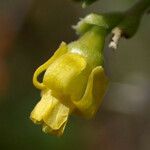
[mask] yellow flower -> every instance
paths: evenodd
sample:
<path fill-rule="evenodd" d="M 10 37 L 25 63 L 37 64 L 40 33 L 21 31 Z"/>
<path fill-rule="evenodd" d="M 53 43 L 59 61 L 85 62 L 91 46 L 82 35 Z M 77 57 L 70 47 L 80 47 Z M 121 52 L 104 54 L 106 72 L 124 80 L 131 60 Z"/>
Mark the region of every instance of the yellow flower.
<path fill-rule="evenodd" d="M 78 40 L 67 45 L 63 42 L 53 56 L 44 64 L 38 68 L 35 72 L 33 77 L 33 81 L 34 85 L 42 91 L 42 96 L 40 101 L 35 107 L 30 116 L 34 123 L 43 124 L 43 131 L 47 133 L 51 133 L 59 136 L 63 134 L 69 115 L 73 113 L 80 115 L 86 118 L 90 118 L 94 116 L 98 109 L 101 103 L 106 90 L 108 81 L 103 69 L 102 65 L 103 59 L 101 52 L 103 48 L 105 37 L 105 30 L 97 28 L 93 28 L 93 29 Z M 43 81 L 41 84 L 37 79 L 39 74 L 44 71 Z"/>

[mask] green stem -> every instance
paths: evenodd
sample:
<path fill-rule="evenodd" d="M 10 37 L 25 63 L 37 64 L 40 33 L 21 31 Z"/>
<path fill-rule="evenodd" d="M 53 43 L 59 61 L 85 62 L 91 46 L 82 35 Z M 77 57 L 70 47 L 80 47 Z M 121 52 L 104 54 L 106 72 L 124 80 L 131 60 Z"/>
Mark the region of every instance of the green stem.
<path fill-rule="evenodd" d="M 135 4 L 135 5 L 125 12 L 125 16 L 124 18 L 117 27 L 119 27 L 122 31 L 122 35 L 127 38 L 129 38 L 133 36 L 136 32 L 138 28 L 142 17 L 145 12 L 150 6 L 150 0 L 141 0 L 139 1 Z"/>
<path fill-rule="evenodd" d="M 146 10 L 150 7 L 150 0 L 141 0 L 139 1 L 131 8 L 127 11 L 128 16 L 130 13 L 130 15 L 134 14 L 135 16 L 135 14 L 138 15 L 143 15 Z"/>

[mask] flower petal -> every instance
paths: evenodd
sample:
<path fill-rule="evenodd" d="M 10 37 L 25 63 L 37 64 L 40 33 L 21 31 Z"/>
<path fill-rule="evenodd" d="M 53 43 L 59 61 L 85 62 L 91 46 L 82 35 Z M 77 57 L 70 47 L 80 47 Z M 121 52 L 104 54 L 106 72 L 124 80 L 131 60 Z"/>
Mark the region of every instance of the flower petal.
<path fill-rule="evenodd" d="M 30 117 L 33 122 L 39 124 L 43 122 L 43 116 L 47 113 L 48 109 L 50 111 L 52 108 L 53 103 L 52 99 L 53 99 L 51 95 L 51 91 L 49 91 L 51 90 L 47 91 L 42 94 L 42 98 L 41 99 L 37 104 L 31 113 Z"/>
<path fill-rule="evenodd" d="M 54 92 L 58 94 L 55 95 L 59 95 L 62 97 L 58 99 L 63 99 L 64 96 L 70 96 L 75 94 L 73 93 L 76 93 L 76 90 L 79 91 L 80 92 L 83 90 L 78 90 L 78 89 L 74 90 L 71 90 L 70 86 L 75 86 L 71 84 L 74 82 L 72 81 L 76 80 L 85 69 L 87 64 L 85 60 L 85 58 L 78 54 L 68 53 L 66 53 L 51 64 L 47 70 L 46 71 L 43 80 L 44 85 L 45 85 Z M 82 88 L 82 84 L 84 84 L 84 82 L 82 81 L 78 83 L 76 83 L 74 84 L 79 86 L 76 86 L 80 89 Z M 83 79 L 86 83 L 87 82 L 87 78 Z M 78 93 L 75 95 L 79 95 Z M 86 76 L 88 76 L 87 74 Z M 81 87 L 80 85 L 81 83 Z"/>
<path fill-rule="evenodd" d="M 97 111 L 102 101 L 102 99 L 104 95 L 107 88 L 108 82 L 107 78 L 102 67 L 101 66 L 97 66 L 99 67 L 94 68 L 91 73 L 89 77 L 85 93 L 81 100 L 73 102 L 77 108 L 78 108 L 80 112 L 84 117 L 89 118 L 93 117 Z"/>
<path fill-rule="evenodd" d="M 63 134 L 68 118 L 70 112 L 69 108 L 62 104 L 58 101 L 57 102 L 57 103 L 53 109 L 53 111 L 46 114 L 43 119 L 45 125 L 43 127 L 43 131 L 47 133 L 51 133 L 59 136 Z"/>
<path fill-rule="evenodd" d="M 46 133 L 51 134 L 58 136 L 59 136 L 63 135 L 65 127 L 67 122 L 66 122 L 61 126 L 62 127 L 57 130 L 54 130 L 45 124 L 43 124 L 43 126 L 42 131 Z"/>
<path fill-rule="evenodd" d="M 65 126 L 67 122 L 70 111 L 70 109 L 64 105 L 59 102 L 56 98 L 51 95 L 51 90 L 47 90 L 45 93 L 45 90 L 42 94 L 42 97 L 41 101 L 37 104 L 32 112 L 30 117 L 33 122 L 39 124 L 43 123 L 43 131 L 47 133 L 51 133 L 59 136 L 62 135 L 65 128 Z"/>
<path fill-rule="evenodd" d="M 39 89 L 44 89 L 45 88 L 44 84 L 39 82 L 38 79 L 37 79 L 40 74 L 48 68 L 50 64 L 51 64 L 62 55 L 66 53 L 68 50 L 66 43 L 62 42 L 59 48 L 58 49 L 51 58 L 37 69 L 34 74 L 33 79 L 33 83 L 35 86 L 36 87 Z"/>

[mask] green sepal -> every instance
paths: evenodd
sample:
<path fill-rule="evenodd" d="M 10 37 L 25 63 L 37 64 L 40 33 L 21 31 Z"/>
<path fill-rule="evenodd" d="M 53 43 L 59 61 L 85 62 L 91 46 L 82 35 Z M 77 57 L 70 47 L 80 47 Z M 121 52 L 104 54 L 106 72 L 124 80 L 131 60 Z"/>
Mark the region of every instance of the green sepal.
<path fill-rule="evenodd" d="M 93 67 L 101 65 L 102 66 L 104 61 L 103 58 L 103 50 L 105 42 L 105 39 L 107 34 L 107 30 L 104 28 L 96 26 L 94 26 L 89 30 L 76 41 L 72 42 L 68 45 L 68 50 L 72 52 L 75 52 L 82 55 L 86 58 L 88 63 Z"/>
<path fill-rule="evenodd" d="M 82 35 L 86 32 L 90 30 L 93 26 L 97 26 L 102 27 L 109 31 L 111 31 L 119 22 L 120 24 L 120 22 L 124 16 L 123 13 L 119 12 L 114 12 L 116 13 L 110 13 L 100 14 L 92 13 L 88 15 L 84 18 L 80 20 L 77 24 L 77 25 L 72 26 L 74 27 L 72 28 L 75 29 L 77 34 Z"/>

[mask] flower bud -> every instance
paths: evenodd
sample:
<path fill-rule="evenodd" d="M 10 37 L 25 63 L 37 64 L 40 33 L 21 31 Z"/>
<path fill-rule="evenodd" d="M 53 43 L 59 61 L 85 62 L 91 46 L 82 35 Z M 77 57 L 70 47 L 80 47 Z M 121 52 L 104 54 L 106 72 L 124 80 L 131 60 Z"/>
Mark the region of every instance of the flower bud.
<path fill-rule="evenodd" d="M 42 96 L 40 101 L 35 107 L 30 116 L 34 123 L 39 123 L 43 125 L 43 132 L 55 134 L 59 136 L 63 134 L 68 118 L 71 113 L 77 114 L 86 118 L 92 118 L 96 113 L 101 103 L 106 90 L 107 89 L 108 81 L 103 68 L 103 57 L 102 50 L 104 45 L 106 33 L 106 28 L 94 27 L 93 28 L 76 41 L 72 42 L 67 45 L 63 42 L 53 56 L 45 63 L 36 70 L 33 77 L 33 81 L 34 85 L 42 91 Z M 45 70 L 42 83 L 37 80 L 38 75 Z"/>

